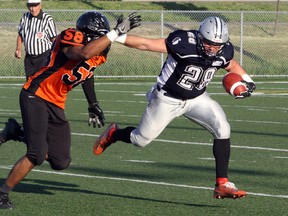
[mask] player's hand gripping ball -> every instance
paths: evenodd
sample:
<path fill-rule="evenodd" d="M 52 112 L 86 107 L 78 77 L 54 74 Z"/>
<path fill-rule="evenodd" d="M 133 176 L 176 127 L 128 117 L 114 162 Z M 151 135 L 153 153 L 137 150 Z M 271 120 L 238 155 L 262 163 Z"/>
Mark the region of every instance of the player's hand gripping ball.
<path fill-rule="evenodd" d="M 244 96 L 247 92 L 247 90 L 246 85 L 242 82 L 243 80 L 241 76 L 239 74 L 233 73 L 230 72 L 225 75 L 222 80 L 222 84 L 227 93 L 228 93 L 236 98 L 244 98 Z"/>

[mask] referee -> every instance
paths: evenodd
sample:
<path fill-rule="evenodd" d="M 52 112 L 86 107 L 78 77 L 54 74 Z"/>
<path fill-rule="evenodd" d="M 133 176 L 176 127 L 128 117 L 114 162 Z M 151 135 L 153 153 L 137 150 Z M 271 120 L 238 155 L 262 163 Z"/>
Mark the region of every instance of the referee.
<path fill-rule="evenodd" d="M 41 0 L 27 0 L 27 7 L 29 12 L 24 13 L 20 21 L 18 29 L 18 33 L 16 45 L 15 57 L 21 59 L 21 49 L 22 43 L 24 43 L 25 51 L 26 53 L 24 63 L 26 79 L 33 74 L 46 65 L 46 60 L 50 53 L 52 43 L 55 39 L 57 34 L 55 24 L 52 17 L 48 14 L 42 11 Z"/>

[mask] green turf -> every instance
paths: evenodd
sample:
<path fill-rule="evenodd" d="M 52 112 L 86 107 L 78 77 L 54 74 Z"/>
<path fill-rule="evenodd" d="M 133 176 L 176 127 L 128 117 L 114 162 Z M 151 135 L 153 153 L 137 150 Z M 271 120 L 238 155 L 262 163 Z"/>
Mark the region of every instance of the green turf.
<path fill-rule="evenodd" d="M 218 101 L 223 107 L 231 124 L 232 130 L 232 150 L 229 177 L 240 189 L 247 190 L 248 195 L 245 199 L 237 200 L 216 200 L 212 198 L 215 176 L 212 148 L 212 137 L 206 130 L 182 117 L 171 123 L 158 138 L 145 148 L 139 148 L 120 142 L 108 148 L 104 154 L 97 157 L 92 154 L 93 141 L 105 128 L 95 129 L 87 126 L 87 105 L 80 87 L 71 92 L 68 98 L 66 113 L 72 129 L 72 165 L 64 171 L 53 172 L 47 163 L 35 168 L 11 193 L 11 198 L 15 206 L 15 210 L 0 210 L 0 215 L 27 215 L 31 216 L 52 215 L 112 215 L 130 216 L 141 215 L 145 216 L 184 215 L 246 215 L 287 215 L 287 203 L 288 199 L 287 188 L 288 159 L 287 136 L 287 82 L 264 79 L 257 81 L 257 88 L 255 96 L 242 100 L 236 100 L 224 92 L 218 78 L 214 82 L 209 85 L 208 90 L 212 98 Z M 152 80 L 120 80 L 96 80 L 96 87 L 99 99 L 106 116 L 106 125 L 115 120 L 122 127 L 137 124 L 146 105 L 144 94 L 152 85 Z M 4 123 L 8 117 L 13 117 L 21 121 L 18 103 L 18 96 L 21 86 L 9 85 L 10 82 L 0 83 L 0 97 L 2 101 L 0 111 L 0 122 Z M 11 141 L 0 147 L 0 183 L 4 182 L 10 168 L 25 152 L 25 145 Z"/>

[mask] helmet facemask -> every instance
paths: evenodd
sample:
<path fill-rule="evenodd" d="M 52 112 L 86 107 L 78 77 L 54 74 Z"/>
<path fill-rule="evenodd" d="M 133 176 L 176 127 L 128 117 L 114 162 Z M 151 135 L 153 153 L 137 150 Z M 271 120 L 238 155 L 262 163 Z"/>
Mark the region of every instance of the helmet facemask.
<path fill-rule="evenodd" d="M 199 43 L 202 54 L 204 54 L 205 57 L 209 58 L 213 58 L 215 57 L 222 52 L 222 48 L 224 47 L 224 44 L 220 44 L 214 43 L 210 41 L 209 41 L 202 37 L 200 33 L 199 33 L 198 37 L 199 39 Z"/>

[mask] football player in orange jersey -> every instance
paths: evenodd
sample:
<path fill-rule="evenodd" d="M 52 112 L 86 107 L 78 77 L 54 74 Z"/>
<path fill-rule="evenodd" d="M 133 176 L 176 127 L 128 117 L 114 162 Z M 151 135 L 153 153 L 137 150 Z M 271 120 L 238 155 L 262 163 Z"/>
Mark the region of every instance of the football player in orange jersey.
<path fill-rule="evenodd" d="M 70 127 L 64 112 L 66 97 L 69 91 L 79 84 L 84 82 L 83 88 L 88 101 L 91 105 L 89 109 L 92 124 L 100 124 L 105 119 L 96 119 L 102 111 L 96 103 L 94 93 L 93 72 L 95 68 L 105 62 L 110 45 L 119 36 L 140 25 L 141 17 L 135 13 L 130 14 L 127 19 L 121 15 L 117 21 L 116 27 L 110 31 L 109 23 L 105 16 L 97 12 L 87 12 L 80 16 L 76 24 L 76 29 L 72 28 L 62 31 L 57 37 L 53 44 L 50 60 L 49 64 L 29 78 L 23 86 L 20 96 L 20 104 L 24 130 L 23 139 L 27 146 L 27 151 L 25 155 L 18 160 L 10 172 L 5 182 L 0 188 L 0 209 L 11 209 L 13 206 L 9 198 L 9 193 L 35 166 L 41 165 L 45 159 L 50 163 L 51 168 L 55 170 L 62 170 L 68 167 L 71 161 L 70 149 L 71 143 Z M 14 134 L 10 134 L 20 130 L 16 122 L 12 122 L 12 126 L 7 124 L 5 129 L 1 132 L 2 136 L 2 143 L 11 139 L 20 139 Z"/>

